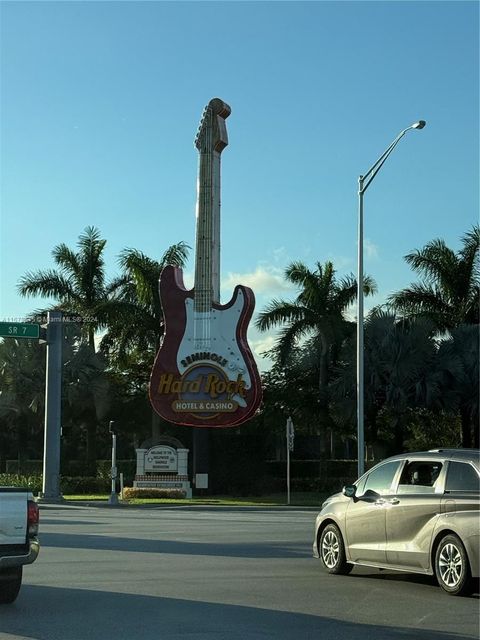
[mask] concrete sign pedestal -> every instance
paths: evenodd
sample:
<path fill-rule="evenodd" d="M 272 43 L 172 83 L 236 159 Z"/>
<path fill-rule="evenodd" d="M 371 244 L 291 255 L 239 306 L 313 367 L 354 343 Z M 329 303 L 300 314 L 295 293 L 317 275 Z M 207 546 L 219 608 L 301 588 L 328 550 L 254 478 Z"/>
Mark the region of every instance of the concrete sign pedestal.
<path fill-rule="evenodd" d="M 136 450 L 137 460 L 137 466 L 135 479 L 132 485 L 136 488 L 153 488 L 176 489 L 185 491 L 186 498 L 192 498 L 192 491 L 188 475 L 188 456 L 189 450 L 184 448 L 177 448 L 168 444 L 164 444 L 160 441 L 155 446 L 148 448 L 140 448 Z"/>

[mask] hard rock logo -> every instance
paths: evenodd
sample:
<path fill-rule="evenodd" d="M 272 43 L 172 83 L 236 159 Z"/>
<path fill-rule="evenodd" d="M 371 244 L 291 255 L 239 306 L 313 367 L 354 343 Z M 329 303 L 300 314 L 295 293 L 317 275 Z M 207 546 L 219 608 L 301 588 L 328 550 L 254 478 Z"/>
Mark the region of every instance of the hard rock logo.
<path fill-rule="evenodd" d="M 220 413 L 233 413 L 238 409 L 240 401 L 244 399 L 247 391 L 245 382 L 240 373 L 234 381 L 226 378 L 222 371 L 209 367 L 201 366 L 192 368 L 181 376 L 176 376 L 171 373 L 165 373 L 161 375 L 157 388 L 158 395 L 178 394 L 178 399 L 174 400 L 171 406 L 175 412 L 196 414 L 199 418 L 210 419 Z"/>
<path fill-rule="evenodd" d="M 173 373 L 161 375 L 157 390 L 157 394 L 165 394 L 176 393 L 183 394 L 187 393 L 192 394 L 205 394 L 213 399 L 222 394 L 235 395 L 237 394 L 244 398 L 246 393 L 245 383 L 240 373 L 235 381 L 223 380 L 216 374 L 199 375 L 193 379 L 188 379 L 184 376 L 175 378 Z"/>

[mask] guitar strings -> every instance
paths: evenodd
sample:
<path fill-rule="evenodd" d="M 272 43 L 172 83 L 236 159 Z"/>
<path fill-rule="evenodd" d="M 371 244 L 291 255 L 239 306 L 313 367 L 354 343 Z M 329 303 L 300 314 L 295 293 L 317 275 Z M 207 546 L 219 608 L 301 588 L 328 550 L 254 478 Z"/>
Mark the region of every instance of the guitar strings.
<path fill-rule="evenodd" d="M 199 200 L 199 214 L 197 222 L 197 232 L 198 236 L 197 249 L 197 265 L 200 261 L 200 267 L 197 274 L 200 281 L 195 283 L 194 294 L 194 340 L 195 348 L 201 350 L 210 350 L 211 332 L 212 275 L 211 258 L 211 252 L 212 216 L 208 216 L 207 213 L 211 207 L 208 206 L 208 199 L 212 200 L 213 194 L 204 185 L 212 185 L 212 124 L 204 122 L 204 134 L 206 133 L 205 145 L 200 149 L 200 181 L 199 188 L 201 192 Z M 211 120 L 211 112 L 210 108 L 204 118 Z"/>

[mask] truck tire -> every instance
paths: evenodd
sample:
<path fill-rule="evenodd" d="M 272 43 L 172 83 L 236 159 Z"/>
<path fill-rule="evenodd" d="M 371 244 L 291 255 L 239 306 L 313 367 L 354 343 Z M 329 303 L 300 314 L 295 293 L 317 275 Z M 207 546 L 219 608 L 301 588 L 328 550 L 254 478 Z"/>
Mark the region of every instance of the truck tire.
<path fill-rule="evenodd" d="M 9 604 L 14 602 L 18 595 L 21 586 L 22 578 L 22 567 L 19 567 L 10 569 L 0 572 L 0 604 Z"/>

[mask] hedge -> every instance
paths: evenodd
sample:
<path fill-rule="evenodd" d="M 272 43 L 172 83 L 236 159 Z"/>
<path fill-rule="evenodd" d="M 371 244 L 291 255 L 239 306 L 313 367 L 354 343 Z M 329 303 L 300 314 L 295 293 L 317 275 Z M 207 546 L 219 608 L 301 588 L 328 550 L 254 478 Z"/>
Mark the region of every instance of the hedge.
<path fill-rule="evenodd" d="M 94 477 L 78 477 L 60 476 L 60 491 L 64 494 L 83 494 L 110 493 L 112 480 Z M 42 475 L 1 474 L 0 475 L 0 486 L 26 487 L 35 494 L 39 494 L 42 490 Z"/>
<path fill-rule="evenodd" d="M 0 486 L 11 487 L 27 488 L 34 493 L 40 493 L 42 489 L 42 476 L 40 475 L 5 474 L 0 474 Z"/>
<path fill-rule="evenodd" d="M 162 488 L 147 488 L 125 487 L 123 491 L 122 499 L 128 500 L 131 499 L 155 498 L 162 499 L 183 499 L 187 496 L 185 490 Z"/>

